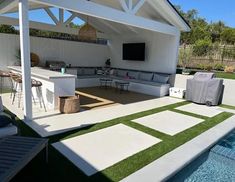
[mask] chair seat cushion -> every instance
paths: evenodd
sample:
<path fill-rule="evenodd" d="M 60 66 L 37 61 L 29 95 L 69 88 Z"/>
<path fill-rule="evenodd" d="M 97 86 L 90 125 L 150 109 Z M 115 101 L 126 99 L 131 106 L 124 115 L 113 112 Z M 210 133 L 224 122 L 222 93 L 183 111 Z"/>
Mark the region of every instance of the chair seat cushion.
<path fill-rule="evenodd" d="M 4 115 L 0 115 L 0 128 L 7 126 L 10 124 L 11 124 L 12 120 L 8 117 Z"/>
<path fill-rule="evenodd" d="M 0 138 L 8 136 L 17 135 L 18 131 L 17 127 L 11 124 L 8 125 L 4 127 L 0 127 Z"/>

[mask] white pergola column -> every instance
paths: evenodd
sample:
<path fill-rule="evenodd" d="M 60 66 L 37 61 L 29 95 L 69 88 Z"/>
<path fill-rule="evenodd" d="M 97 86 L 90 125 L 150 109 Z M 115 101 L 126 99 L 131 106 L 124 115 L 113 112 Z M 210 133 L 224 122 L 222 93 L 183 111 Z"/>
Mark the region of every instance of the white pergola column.
<path fill-rule="evenodd" d="M 28 0 L 19 0 L 19 17 L 20 37 L 20 42 L 21 58 L 21 62 L 22 68 L 21 66 L 22 71 L 23 87 L 23 94 L 24 114 L 24 120 L 27 121 L 31 121 L 32 119 L 32 105 L 31 86 L 31 70 L 30 51 L 30 43 L 29 28 L 28 9 Z"/>

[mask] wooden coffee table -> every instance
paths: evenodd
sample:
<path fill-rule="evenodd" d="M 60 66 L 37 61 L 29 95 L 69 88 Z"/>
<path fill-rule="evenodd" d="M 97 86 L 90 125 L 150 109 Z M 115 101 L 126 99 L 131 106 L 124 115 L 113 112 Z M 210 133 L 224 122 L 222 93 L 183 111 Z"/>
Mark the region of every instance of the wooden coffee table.
<path fill-rule="evenodd" d="M 130 83 L 126 81 L 115 81 L 115 86 L 117 91 L 118 89 L 120 93 L 123 91 L 128 91 L 129 85 Z"/>

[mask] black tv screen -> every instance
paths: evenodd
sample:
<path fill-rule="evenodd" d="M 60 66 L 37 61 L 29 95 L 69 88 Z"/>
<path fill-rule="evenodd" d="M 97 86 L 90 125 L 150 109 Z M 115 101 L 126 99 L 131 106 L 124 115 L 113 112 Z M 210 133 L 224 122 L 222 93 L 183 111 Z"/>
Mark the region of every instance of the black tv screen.
<path fill-rule="evenodd" d="M 144 61 L 145 59 L 145 43 L 126 43 L 124 44 L 123 45 L 123 60 L 138 61 Z"/>

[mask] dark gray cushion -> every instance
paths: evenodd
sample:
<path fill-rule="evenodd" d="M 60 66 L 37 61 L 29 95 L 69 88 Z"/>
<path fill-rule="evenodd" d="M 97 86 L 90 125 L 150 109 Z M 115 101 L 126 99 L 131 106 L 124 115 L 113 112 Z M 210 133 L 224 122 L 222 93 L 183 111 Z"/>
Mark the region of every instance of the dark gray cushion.
<path fill-rule="evenodd" d="M 2 127 L 9 126 L 7 125 L 11 124 L 12 120 L 8 117 L 4 115 L 0 115 L 0 128 Z"/>
<path fill-rule="evenodd" d="M 170 77 L 166 75 L 154 74 L 153 81 L 158 83 L 162 83 L 166 84 L 168 82 L 169 78 Z"/>
<path fill-rule="evenodd" d="M 79 68 L 78 67 L 77 72 L 78 77 L 79 75 L 83 75 L 83 68 Z"/>
<path fill-rule="evenodd" d="M 129 70 L 128 75 L 130 78 L 131 79 L 138 79 L 139 77 L 139 72 L 134 71 L 130 71 Z"/>
<path fill-rule="evenodd" d="M 153 77 L 153 73 L 140 73 L 139 78 L 140 80 L 147 81 L 151 81 Z"/>
<path fill-rule="evenodd" d="M 117 76 L 120 77 L 126 77 L 127 75 L 127 71 L 123 70 L 117 70 Z"/>
<path fill-rule="evenodd" d="M 84 68 L 83 71 L 84 75 L 95 75 L 95 68 Z"/>

